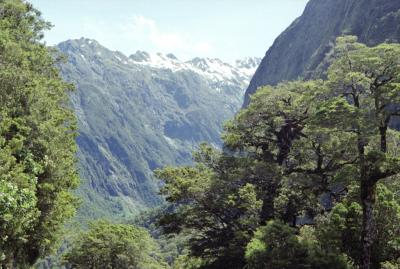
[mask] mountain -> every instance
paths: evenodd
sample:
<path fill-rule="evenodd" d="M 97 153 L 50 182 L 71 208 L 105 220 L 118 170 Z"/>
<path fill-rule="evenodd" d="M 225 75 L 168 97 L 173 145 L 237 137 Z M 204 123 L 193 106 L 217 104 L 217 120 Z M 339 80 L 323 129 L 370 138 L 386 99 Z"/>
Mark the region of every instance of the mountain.
<path fill-rule="evenodd" d="M 295 20 L 275 41 L 266 54 L 251 81 L 245 95 L 244 106 L 248 105 L 250 95 L 254 93 L 258 87 L 269 84 L 274 85 L 282 81 L 319 76 L 327 68 L 327 59 L 332 51 L 336 37 L 345 34 L 358 36 L 360 42 L 370 45 L 374 45 L 384 42 L 400 42 L 400 0 L 310 0 L 306 7 L 302 16 Z"/>
<path fill-rule="evenodd" d="M 79 215 L 87 218 L 128 216 L 137 213 L 141 209 L 159 204 L 157 181 L 153 177 L 152 170 L 167 165 L 187 164 L 191 162 L 191 152 L 201 141 L 207 141 L 217 146 L 221 144 L 220 138 L 223 122 L 232 117 L 242 104 L 244 91 L 261 59 L 249 58 L 237 61 L 232 65 L 218 59 L 196 58 L 189 61 L 182 61 L 172 54 L 150 54 L 141 50 L 128 57 L 120 52 L 107 49 L 94 40 L 82 38 L 78 40 L 69 40 L 58 45 L 59 50 L 67 56 L 67 62 L 60 67 L 63 77 L 76 85 L 77 90 L 71 97 L 72 104 L 77 114 L 79 126 L 78 153 L 81 175 L 83 179 L 79 194 L 83 199 L 83 204 Z"/>

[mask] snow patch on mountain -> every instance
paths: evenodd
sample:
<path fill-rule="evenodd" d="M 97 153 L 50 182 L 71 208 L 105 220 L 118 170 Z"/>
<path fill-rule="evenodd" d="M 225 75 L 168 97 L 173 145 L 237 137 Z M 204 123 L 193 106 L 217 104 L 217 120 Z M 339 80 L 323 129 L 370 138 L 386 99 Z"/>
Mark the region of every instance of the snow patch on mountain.
<path fill-rule="evenodd" d="M 261 60 L 260 58 L 252 57 L 248 57 L 242 60 L 237 60 L 234 65 L 224 62 L 216 58 L 199 58 L 197 57 L 191 60 L 185 62 L 180 60 L 172 54 L 165 55 L 161 53 L 151 54 L 141 51 L 139 51 L 129 57 L 129 62 L 133 64 L 148 66 L 154 68 L 171 70 L 172 72 L 176 72 L 184 70 L 190 70 L 216 83 L 221 82 L 227 83 L 231 82 L 240 83 L 247 83 L 256 70 Z"/>

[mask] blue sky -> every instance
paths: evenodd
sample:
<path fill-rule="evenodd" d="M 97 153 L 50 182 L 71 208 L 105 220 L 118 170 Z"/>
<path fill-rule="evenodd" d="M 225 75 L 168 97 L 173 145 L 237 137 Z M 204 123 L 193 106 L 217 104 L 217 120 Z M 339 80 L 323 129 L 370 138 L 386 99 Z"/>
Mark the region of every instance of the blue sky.
<path fill-rule="evenodd" d="M 197 56 L 202 57 L 216 57 L 230 62 L 246 56 L 255 56 L 262 57 L 278 35 L 297 17 L 303 12 L 307 0 L 159 0 L 30 0 L 33 5 L 43 13 L 43 17 L 48 20 L 54 25 L 53 29 L 46 33 L 45 41 L 51 46 L 67 39 L 85 37 L 95 39 L 105 46 L 113 50 L 118 50 L 128 55 L 140 50 L 151 52 L 173 53 L 179 58 L 186 60 Z"/>

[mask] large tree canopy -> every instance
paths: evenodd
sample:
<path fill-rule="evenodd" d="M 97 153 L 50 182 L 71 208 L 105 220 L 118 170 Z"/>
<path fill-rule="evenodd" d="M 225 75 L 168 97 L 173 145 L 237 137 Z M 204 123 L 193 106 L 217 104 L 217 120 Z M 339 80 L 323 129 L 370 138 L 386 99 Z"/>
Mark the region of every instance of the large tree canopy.
<path fill-rule="evenodd" d="M 393 198 L 393 191 L 398 191 L 396 180 L 400 173 L 399 132 L 391 128 L 399 117 L 400 85 L 400 44 L 382 44 L 372 48 L 356 42 L 355 37 L 342 37 L 337 40 L 333 61 L 324 80 L 286 82 L 273 87 L 267 86 L 261 88 L 253 95 L 250 105 L 226 125 L 224 137 L 224 150 L 219 152 L 203 145 L 195 157 L 197 167 L 167 168 L 156 173 L 165 183 L 162 192 L 172 204 L 171 210 L 161 218 L 160 224 L 166 233 L 181 232 L 193 234 L 188 243 L 190 247 L 190 256 L 203 259 L 198 268 L 241 268 L 245 263 L 250 268 L 378 268 L 397 266 L 400 234 L 394 223 L 399 217 L 399 200 Z M 385 224 L 385 215 L 391 218 Z"/>

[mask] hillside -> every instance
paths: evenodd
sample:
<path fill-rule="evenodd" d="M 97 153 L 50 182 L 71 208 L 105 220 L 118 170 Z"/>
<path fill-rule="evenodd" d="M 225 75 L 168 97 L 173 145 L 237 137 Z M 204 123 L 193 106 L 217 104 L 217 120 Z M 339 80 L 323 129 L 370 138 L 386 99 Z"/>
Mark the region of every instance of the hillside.
<path fill-rule="evenodd" d="M 131 215 L 146 207 L 160 204 L 157 183 L 152 174 L 152 170 L 167 165 L 187 164 L 191 162 L 191 152 L 201 141 L 207 141 L 215 145 L 220 145 L 220 132 L 224 121 L 232 117 L 242 104 L 244 91 L 260 59 L 249 58 L 235 62 L 235 66 L 225 63 L 218 59 L 195 58 L 186 62 L 181 61 L 172 54 L 151 54 L 140 51 L 128 57 L 119 52 L 109 50 L 93 40 L 82 38 L 61 43 L 57 46 L 68 58 L 68 62 L 61 67 L 63 77 L 77 86 L 77 90 L 72 96 L 72 104 L 78 116 L 80 134 L 78 138 L 80 171 L 83 181 L 79 192 L 84 201 L 79 215 L 91 218 Z"/>
<path fill-rule="evenodd" d="M 345 34 L 358 36 L 360 42 L 373 46 L 383 42 L 400 42 L 400 1 L 394 0 L 311 0 L 307 5 L 303 14 L 290 25 L 275 41 L 266 54 L 251 81 L 245 95 L 244 106 L 248 105 L 250 96 L 262 85 L 274 85 L 282 81 L 296 79 L 301 77 L 308 78 L 318 76 L 327 68 L 326 60 L 333 48 L 335 37 Z"/>

